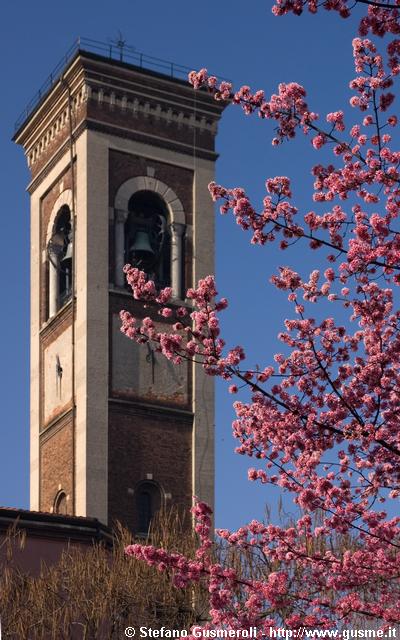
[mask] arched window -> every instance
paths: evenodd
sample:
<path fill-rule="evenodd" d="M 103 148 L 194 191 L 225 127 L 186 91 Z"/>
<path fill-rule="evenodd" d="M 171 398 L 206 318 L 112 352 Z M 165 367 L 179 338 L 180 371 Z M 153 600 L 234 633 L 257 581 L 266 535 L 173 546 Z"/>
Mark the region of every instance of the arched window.
<path fill-rule="evenodd" d="M 63 205 L 57 214 L 53 228 L 53 232 L 48 244 L 49 270 L 49 316 L 50 318 L 69 301 L 72 295 L 72 284 L 73 280 L 72 265 L 72 234 L 71 213 L 68 205 Z"/>
<path fill-rule="evenodd" d="M 150 492 L 145 490 L 141 490 L 138 494 L 137 502 L 139 531 L 143 532 L 147 532 L 149 528 L 151 522 L 152 516 L 152 500 Z"/>
<path fill-rule="evenodd" d="M 54 501 L 53 512 L 57 514 L 66 515 L 67 515 L 68 510 L 67 505 L 67 497 L 64 491 L 60 490 L 57 494 Z"/>
<path fill-rule="evenodd" d="M 171 239 L 167 209 L 163 200 L 157 193 L 145 189 L 134 193 L 128 203 L 128 214 L 125 225 L 125 262 L 144 270 L 150 278 L 154 280 L 157 286 L 161 288 L 171 284 Z"/>
<path fill-rule="evenodd" d="M 161 493 L 159 488 L 155 483 L 149 482 L 144 482 L 139 484 L 135 492 L 136 521 L 137 525 L 137 533 L 143 535 L 147 535 L 152 519 L 161 506 Z"/>

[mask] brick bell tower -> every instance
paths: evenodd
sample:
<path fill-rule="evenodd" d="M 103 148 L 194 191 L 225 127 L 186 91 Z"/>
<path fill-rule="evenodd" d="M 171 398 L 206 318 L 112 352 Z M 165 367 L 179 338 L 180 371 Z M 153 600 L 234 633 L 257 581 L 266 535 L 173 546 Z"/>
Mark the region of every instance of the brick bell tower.
<path fill-rule="evenodd" d="M 81 41 L 20 121 L 14 139 L 24 149 L 31 172 L 30 192 L 31 206 L 31 509 L 96 517 L 110 525 L 117 519 L 141 534 L 160 505 L 189 508 L 194 493 L 213 505 L 214 493 L 214 384 L 200 369 L 187 362 L 177 368 L 145 346 L 136 345 L 120 333 L 119 311 L 125 308 L 138 317 L 148 313 L 126 288 L 122 268 L 126 262 L 139 263 L 160 286 L 172 285 L 176 304 L 183 305 L 184 290 L 214 270 L 214 211 L 206 186 L 214 178 L 216 130 L 224 105 L 215 102 L 206 92 L 194 92 L 185 79 L 184 69 L 138 54 L 131 60 L 95 43 Z"/>

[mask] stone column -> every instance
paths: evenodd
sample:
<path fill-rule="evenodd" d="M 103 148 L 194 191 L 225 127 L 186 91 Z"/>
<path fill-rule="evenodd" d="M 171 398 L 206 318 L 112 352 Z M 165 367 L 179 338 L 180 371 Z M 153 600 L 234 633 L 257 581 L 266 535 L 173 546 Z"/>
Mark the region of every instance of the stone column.
<path fill-rule="evenodd" d="M 116 287 L 124 287 L 125 279 L 123 269 L 125 262 L 124 249 L 125 251 L 125 223 L 128 216 L 128 212 L 123 210 L 115 209 L 114 224 L 115 255 L 115 269 L 114 282 Z"/>
<path fill-rule="evenodd" d="M 174 222 L 170 225 L 171 235 L 171 284 L 173 291 L 173 296 L 178 299 L 181 299 L 182 295 L 182 275 L 183 267 L 182 262 L 183 258 L 182 243 L 182 237 L 184 233 L 186 224 Z"/>
<path fill-rule="evenodd" d="M 49 319 L 53 317 L 57 313 L 58 307 L 58 257 L 56 252 L 49 250 L 49 257 Z"/>

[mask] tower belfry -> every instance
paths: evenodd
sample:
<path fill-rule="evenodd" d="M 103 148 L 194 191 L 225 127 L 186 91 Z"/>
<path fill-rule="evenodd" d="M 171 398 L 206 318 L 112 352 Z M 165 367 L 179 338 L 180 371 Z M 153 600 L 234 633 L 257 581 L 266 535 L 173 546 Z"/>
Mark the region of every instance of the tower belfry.
<path fill-rule="evenodd" d="M 214 491 L 214 385 L 201 369 L 187 362 L 176 367 L 145 345 L 136 345 L 120 333 L 119 311 L 125 308 L 137 317 L 150 314 L 126 287 L 122 268 L 127 261 L 143 268 L 159 287 L 170 285 L 177 305 L 185 305 L 184 291 L 214 270 L 214 213 L 207 186 L 214 177 L 216 128 L 224 106 L 202 91 L 194 92 L 186 81 L 175 76 L 180 68 L 137 54 L 130 62 L 114 59 L 112 51 L 101 51 L 91 43 L 78 45 L 56 77 L 19 124 L 14 140 L 23 146 L 30 169 L 31 232 L 31 509 L 97 517 L 106 524 L 119 520 L 137 532 L 145 532 L 152 515 L 159 507 L 175 504 L 188 509 L 193 494 L 213 505 Z M 160 327 L 169 320 L 155 316 Z"/>

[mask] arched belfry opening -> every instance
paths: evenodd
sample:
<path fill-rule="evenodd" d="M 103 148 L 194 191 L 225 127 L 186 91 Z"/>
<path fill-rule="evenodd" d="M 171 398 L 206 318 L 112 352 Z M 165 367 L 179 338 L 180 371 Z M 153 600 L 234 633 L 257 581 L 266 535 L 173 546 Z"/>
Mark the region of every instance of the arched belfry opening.
<path fill-rule="evenodd" d="M 143 175 L 129 179 L 120 186 L 115 198 L 114 221 L 115 261 L 114 284 L 122 289 L 126 285 L 122 267 L 126 264 L 131 264 L 145 271 L 150 279 L 154 280 L 157 287 L 171 286 L 175 299 L 181 299 L 186 285 L 184 280 L 185 264 L 185 237 L 187 228 L 185 213 L 181 202 L 175 192 L 166 184 L 156 179 L 153 180 L 151 189 L 146 188 L 146 179 Z"/>
<path fill-rule="evenodd" d="M 50 318 L 70 300 L 72 296 L 72 283 L 73 279 L 72 266 L 72 229 L 71 212 L 68 205 L 63 205 L 58 212 L 55 219 L 51 236 L 47 248 L 49 263 L 48 289 L 49 311 L 48 316 Z"/>
<path fill-rule="evenodd" d="M 127 219 L 125 223 L 125 262 L 136 266 L 146 272 L 150 279 L 154 280 L 157 287 L 162 288 L 171 285 L 171 237 L 169 215 L 165 203 L 157 193 L 145 190 L 135 192 L 129 199 Z"/>

